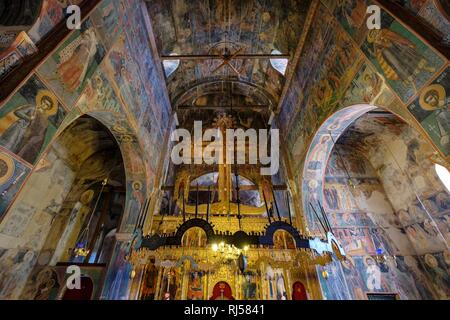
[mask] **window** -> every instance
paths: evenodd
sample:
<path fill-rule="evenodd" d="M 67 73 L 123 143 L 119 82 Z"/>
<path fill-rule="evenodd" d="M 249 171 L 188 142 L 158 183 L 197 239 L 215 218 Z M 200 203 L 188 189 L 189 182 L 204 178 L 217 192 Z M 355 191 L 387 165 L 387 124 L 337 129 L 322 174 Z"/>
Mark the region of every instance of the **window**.
<path fill-rule="evenodd" d="M 270 62 L 273 68 L 275 69 L 283 75 L 285 75 L 286 70 L 288 63 L 288 59 L 284 58 L 277 58 L 275 59 L 270 59 Z M 277 55 L 282 54 L 281 52 L 275 49 L 276 50 L 272 50 L 271 54 L 273 55 Z"/>
<path fill-rule="evenodd" d="M 180 61 L 181 60 L 177 59 L 175 60 L 164 60 L 163 63 L 164 70 L 166 77 L 168 77 L 175 72 L 178 67 L 179 67 Z M 176 56 L 178 54 L 174 53 L 169 54 L 172 56 Z"/>
<path fill-rule="evenodd" d="M 435 169 L 437 174 L 441 181 L 445 186 L 448 192 L 450 192 L 450 173 L 447 168 L 446 168 L 441 165 L 437 164 L 435 164 Z"/>

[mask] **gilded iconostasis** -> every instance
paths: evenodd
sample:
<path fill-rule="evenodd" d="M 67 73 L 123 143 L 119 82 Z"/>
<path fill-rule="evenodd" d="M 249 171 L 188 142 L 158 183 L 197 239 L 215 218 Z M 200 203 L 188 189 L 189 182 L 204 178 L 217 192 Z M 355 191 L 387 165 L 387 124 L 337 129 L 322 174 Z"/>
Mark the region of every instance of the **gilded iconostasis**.
<path fill-rule="evenodd" d="M 40 1 L 7 1 L 0 5 L 0 231 L 0 299 L 56 300 L 61 299 L 113 299 L 170 300 L 243 299 L 247 300 L 368 299 L 371 294 L 393 294 L 400 299 L 450 299 L 450 194 L 435 168 L 450 168 L 450 122 L 449 5 L 442 0 L 396 1 L 343 0 L 209 1 L 183 0 L 109 0 L 75 1 L 44 0 Z M 275 176 L 261 176 L 259 165 L 174 165 L 170 160 L 173 128 L 194 129 L 194 121 L 202 121 L 203 128 L 280 129 L 280 169 Z M 51 43 L 64 27 L 65 10 L 70 4 L 82 7 L 81 27 L 67 32 L 59 43 Z M 85 292 L 74 294 L 64 289 L 68 265 L 80 265 Z M 217 235 L 230 238 L 239 231 L 258 242 L 238 248 L 214 240 Z M 369 30 L 366 24 L 368 5 L 381 5 L 381 28 Z M 320 252 L 300 243 L 314 243 L 314 239 L 334 250 Z M 267 226 L 277 222 L 285 229 L 275 231 Z M 344 251 L 332 248 L 331 235 Z"/>

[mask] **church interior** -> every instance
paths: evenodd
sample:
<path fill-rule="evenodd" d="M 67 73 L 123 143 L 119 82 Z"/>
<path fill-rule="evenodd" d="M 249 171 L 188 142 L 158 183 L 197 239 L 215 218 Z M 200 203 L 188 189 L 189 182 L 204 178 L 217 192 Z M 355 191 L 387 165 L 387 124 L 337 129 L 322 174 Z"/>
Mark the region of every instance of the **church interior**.
<path fill-rule="evenodd" d="M 450 3 L 446 0 L 0 0 L 0 300 L 450 300 Z M 224 135 L 230 130 L 269 132 L 270 148 L 258 145 L 259 156 L 278 153 L 280 163 L 275 173 L 263 174 L 264 162 L 226 163 L 199 161 L 194 154 L 182 153 L 186 163 L 173 162 L 173 132 L 178 129 L 194 135 L 198 121 L 202 124 L 201 133 L 210 129 Z M 250 158 L 250 139 L 241 145 L 224 142 L 217 148 Z M 71 270 L 79 270 L 79 287 L 70 288 Z M 69 25 L 73 10 L 78 8 L 80 20 L 76 28 Z"/>

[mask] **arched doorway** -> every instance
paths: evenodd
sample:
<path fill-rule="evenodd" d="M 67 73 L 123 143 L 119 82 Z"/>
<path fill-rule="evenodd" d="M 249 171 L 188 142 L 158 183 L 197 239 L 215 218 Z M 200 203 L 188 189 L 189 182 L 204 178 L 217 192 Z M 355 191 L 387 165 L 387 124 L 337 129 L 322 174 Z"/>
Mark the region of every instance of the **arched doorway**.
<path fill-rule="evenodd" d="M 308 297 L 306 289 L 303 283 L 299 281 L 296 281 L 293 285 L 292 300 L 308 300 Z"/>
<path fill-rule="evenodd" d="M 65 270 L 68 264 L 79 265 L 86 274 L 96 274 L 92 277 L 94 298 L 100 294 L 102 276 L 111 257 L 115 241 L 114 234 L 122 219 L 125 205 L 126 193 L 125 170 L 119 145 L 107 128 L 94 118 L 84 115 L 73 122 L 55 138 L 42 156 L 4 220 L 1 227 L 8 231 L 11 237 L 18 237 L 22 243 L 28 243 L 29 251 L 35 253 L 25 260 L 19 261 L 22 272 L 19 279 L 23 279 L 22 283 L 17 283 L 17 289 L 9 292 L 8 297 L 19 297 L 25 299 L 34 299 L 42 284 L 39 275 L 44 268 L 51 268 L 58 276 L 54 279 L 63 290 Z M 18 218 L 25 219 L 26 223 L 15 224 Z"/>
<path fill-rule="evenodd" d="M 234 300 L 231 287 L 228 283 L 224 281 L 219 281 L 213 288 L 213 293 L 211 297 L 210 296 L 210 300 Z"/>
<path fill-rule="evenodd" d="M 320 130 L 311 147 L 304 167 L 303 198 L 305 208 L 322 207 L 336 237 L 343 246 L 348 257 L 343 263 L 335 261 L 324 267 L 319 267 L 318 272 L 323 294 L 328 299 L 367 299 L 370 293 L 396 293 L 403 299 L 425 299 L 448 297 L 448 280 L 442 278 L 439 283 L 432 275 L 449 268 L 445 258 L 448 242 L 444 235 L 448 227 L 446 223 L 437 224 L 448 215 L 449 196 L 434 169 L 435 151 L 419 132 L 392 113 L 369 106 L 355 110 L 351 108 L 344 109 L 332 116 Z M 315 219 L 308 214 L 306 218 L 310 231 L 317 234 L 323 232 Z M 425 256 L 437 263 L 428 264 L 428 272 Z M 340 126 L 329 125 L 341 122 Z M 351 117 L 342 117 L 345 113 Z"/>
<path fill-rule="evenodd" d="M 62 300 L 91 300 L 93 292 L 94 286 L 94 284 L 91 278 L 87 276 L 82 276 L 80 280 L 80 289 L 74 289 L 70 290 L 66 289 L 62 298 Z"/>

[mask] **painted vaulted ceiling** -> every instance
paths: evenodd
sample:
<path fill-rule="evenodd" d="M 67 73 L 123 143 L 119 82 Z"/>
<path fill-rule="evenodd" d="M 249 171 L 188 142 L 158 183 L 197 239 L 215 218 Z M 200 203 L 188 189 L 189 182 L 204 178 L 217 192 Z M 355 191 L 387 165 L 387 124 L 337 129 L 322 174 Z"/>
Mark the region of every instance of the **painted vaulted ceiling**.
<path fill-rule="evenodd" d="M 165 56 L 176 55 L 190 56 L 179 60 L 166 60 L 166 65 L 177 69 L 171 74 L 166 73 L 167 86 L 173 107 L 186 106 L 202 107 L 209 106 L 259 106 L 276 107 L 285 82 L 285 76 L 273 67 L 268 57 L 251 57 L 247 55 L 269 55 L 274 53 L 286 55 L 291 62 L 303 29 L 311 0 L 207 0 L 203 1 L 183 0 L 154 0 L 147 2 L 155 39 L 159 53 L 163 60 Z M 220 66 L 223 59 L 199 59 L 198 55 L 232 55 L 237 52 L 240 56 L 231 60 L 230 65 Z"/>

